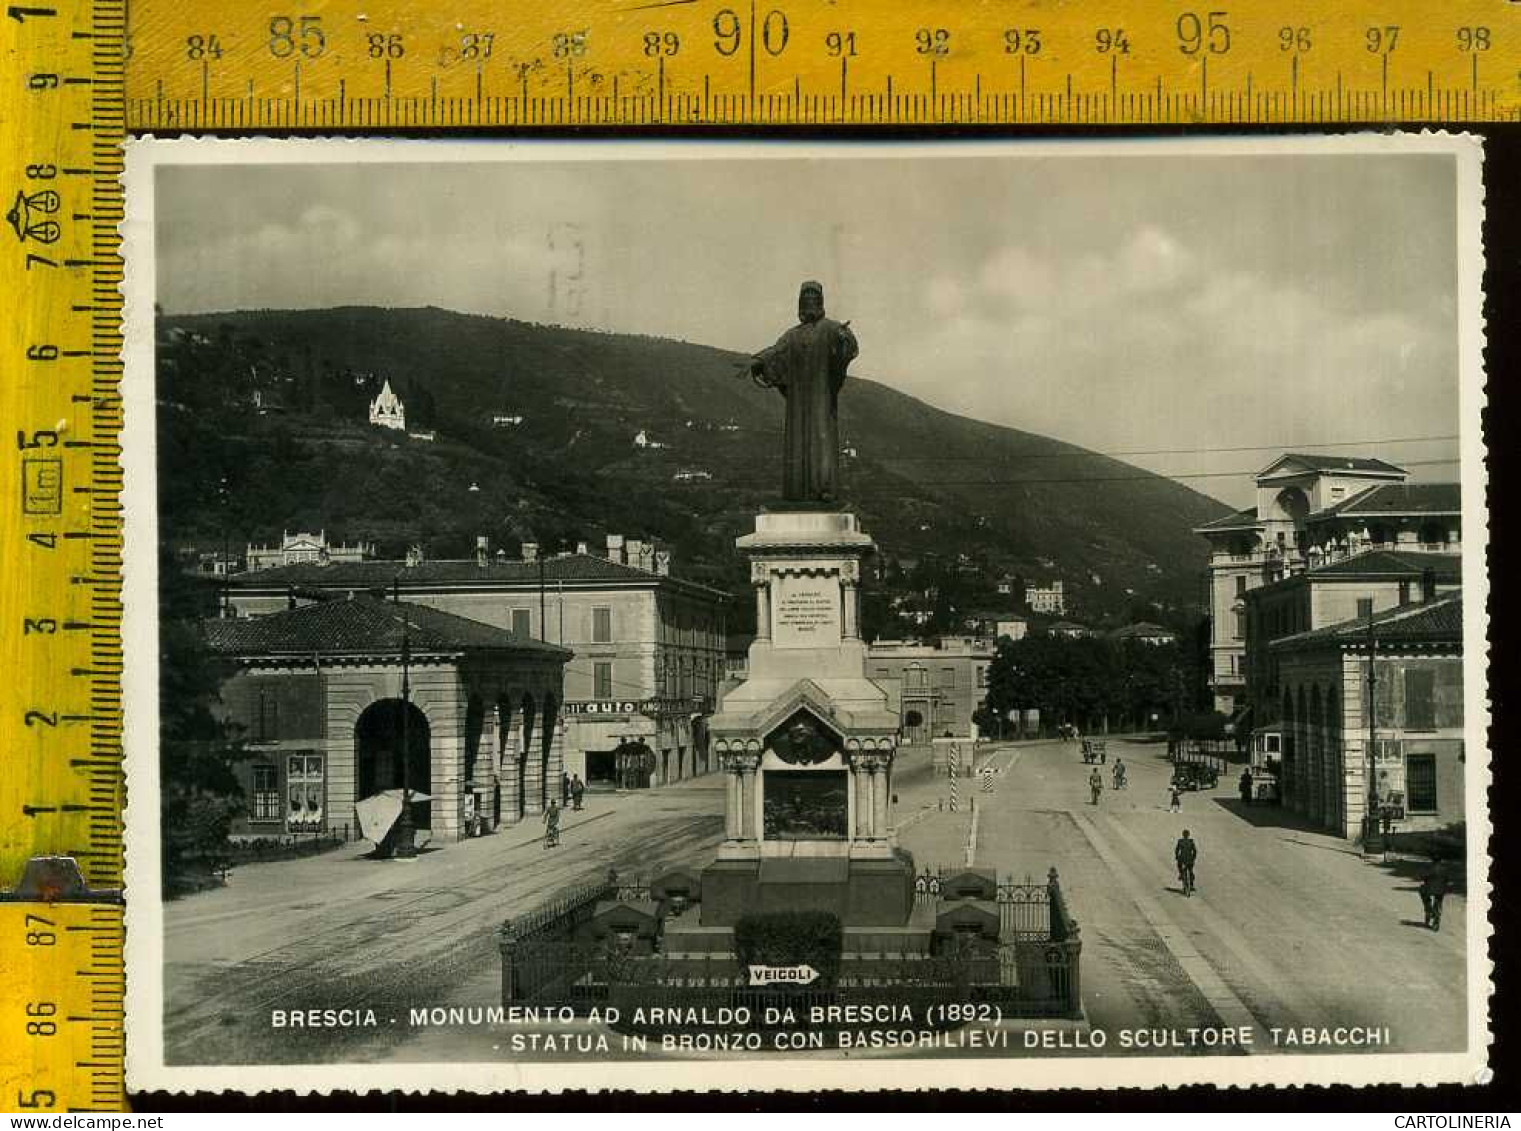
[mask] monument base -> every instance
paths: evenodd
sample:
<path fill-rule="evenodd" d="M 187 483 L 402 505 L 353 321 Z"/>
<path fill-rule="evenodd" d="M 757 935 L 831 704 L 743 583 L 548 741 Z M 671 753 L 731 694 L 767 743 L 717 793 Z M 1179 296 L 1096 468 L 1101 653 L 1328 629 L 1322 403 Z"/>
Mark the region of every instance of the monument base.
<path fill-rule="evenodd" d="M 836 914 L 845 927 L 896 927 L 906 925 L 913 910 L 914 876 L 912 863 L 896 856 L 877 858 L 810 856 L 750 859 L 719 859 L 703 870 L 701 877 L 701 923 L 703 927 L 731 927 L 746 914 L 798 910 L 821 910 Z"/>

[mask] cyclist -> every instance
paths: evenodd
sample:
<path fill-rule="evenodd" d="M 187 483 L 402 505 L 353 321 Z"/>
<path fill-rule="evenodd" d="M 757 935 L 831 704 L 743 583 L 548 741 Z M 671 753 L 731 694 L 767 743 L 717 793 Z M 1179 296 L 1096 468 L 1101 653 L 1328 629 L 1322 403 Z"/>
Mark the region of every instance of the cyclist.
<path fill-rule="evenodd" d="M 1103 780 L 1099 771 L 1096 767 L 1091 773 L 1088 780 L 1088 784 L 1091 792 L 1091 803 L 1096 806 L 1099 804 L 1100 797 L 1103 787 Z"/>
<path fill-rule="evenodd" d="M 1175 845 L 1175 858 L 1184 895 L 1191 895 L 1195 889 L 1195 876 L 1194 871 L 1198 852 L 1196 842 L 1192 840 L 1190 831 L 1185 829 Z"/>
<path fill-rule="evenodd" d="M 1127 770 L 1122 759 L 1117 758 L 1116 764 L 1114 766 L 1112 771 L 1113 777 L 1113 788 L 1117 790 L 1122 790 L 1127 788 Z"/>

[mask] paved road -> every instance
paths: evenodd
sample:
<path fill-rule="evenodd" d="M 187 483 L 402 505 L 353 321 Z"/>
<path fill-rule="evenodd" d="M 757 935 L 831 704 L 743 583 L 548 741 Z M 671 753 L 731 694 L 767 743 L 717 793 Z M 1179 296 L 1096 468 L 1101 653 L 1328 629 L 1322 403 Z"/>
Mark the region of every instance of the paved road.
<path fill-rule="evenodd" d="M 1389 1029 L 1391 1050 L 1459 1048 L 1464 1034 L 1464 900 L 1451 898 L 1441 934 L 1423 929 L 1413 878 L 1399 867 L 1366 862 L 1347 843 L 1303 826 L 1274 807 L 1242 809 L 1227 781 L 1214 793 L 1186 795 L 1182 815 L 1167 812 L 1165 747 L 1111 740 L 1110 749 L 1130 766 L 1130 788 L 1088 804 L 1087 773 L 1073 745 L 1023 743 L 994 749 L 995 793 L 982 794 L 975 780 L 963 783 L 960 811 L 948 812 L 946 782 L 910 758 L 895 768 L 896 824 L 919 865 L 960 867 L 968 856 L 1011 877 L 1041 879 L 1054 864 L 1083 931 L 1083 999 L 1092 1028 L 1114 1034 L 1106 1053 L 1115 1054 L 1120 1030 L 1186 1034 L 1189 1027 L 1253 1027 L 1256 1053 L 1274 1053 L 1269 1030 L 1361 1025 Z M 388 1022 L 414 1005 L 489 1005 L 499 1001 L 496 929 L 504 917 L 527 910 L 564 886 L 599 878 L 609 866 L 643 874 L 660 865 L 705 864 L 722 834 L 722 779 L 716 775 L 637 795 L 594 795 L 584 815 L 568 815 L 561 848 L 546 854 L 529 826 L 430 853 L 411 864 L 360 860 L 356 851 L 238 869 L 229 887 L 167 905 L 166 1053 L 176 1063 L 299 1062 L 310 1059 L 507 1059 L 489 1030 L 415 1030 Z M 269 1028 L 272 1008 L 375 1008 L 377 1028 L 303 1034 Z M 1200 843 L 1199 892 L 1187 899 L 1177 888 L 1171 845 L 1185 825 Z M 1171 1054 L 1221 1051 L 1184 1044 Z"/>
<path fill-rule="evenodd" d="M 722 833 L 722 778 L 711 775 L 645 794 L 589 795 L 585 812 L 565 814 L 560 848 L 544 851 L 534 823 L 423 854 L 413 863 L 362 859 L 363 844 L 309 859 L 247 866 L 235 870 L 227 887 L 166 904 L 165 1053 L 170 1064 L 301 1063 L 319 1049 L 324 1060 L 365 1054 L 358 1046 L 383 1045 L 394 1038 L 390 1020 L 414 1004 L 431 1006 L 450 999 L 457 986 L 499 969 L 495 933 L 504 918 L 530 910 L 566 886 L 600 879 L 610 867 L 644 874 L 657 866 L 708 862 Z M 380 1029 L 303 1033 L 270 1028 L 272 1009 L 375 1008 Z"/>
<path fill-rule="evenodd" d="M 1002 748 L 991 755 L 1000 772 L 992 798 L 979 794 L 976 861 L 1019 879 L 1056 866 L 1083 935 L 1082 973 L 1085 1008 L 1094 1027 L 1109 1030 L 1254 1025 L 1258 1052 L 1275 1052 L 1269 1030 L 1353 1026 L 1388 1027 L 1394 1051 L 1459 1049 L 1465 1033 L 1464 986 L 1465 900 L 1449 897 L 1441 934 L 1424 929 L 1411 867 L 1368 862 L 1347 842 L 1313 830 L 1275 806 L 1243 807 L 1228 778 L 1213 792 L 1186 794 L 1181 815 L 1167 811 L 1165 745 L 1110 741 L 1110 759 L 1124 757 L 1131 785 L 1120 793 L 1106 787 L 1098 807 L 1089 804 L 1086 767 L 1071 744 L 1035 743 Z M 906 829 L 902 839 L 921 863 L 961 864 L 967 836 L 935 815 Z M 1177 883 L 1171 848 L 1185 826 L 1200 844 L 1197 893 L 1185 899 Z"/>

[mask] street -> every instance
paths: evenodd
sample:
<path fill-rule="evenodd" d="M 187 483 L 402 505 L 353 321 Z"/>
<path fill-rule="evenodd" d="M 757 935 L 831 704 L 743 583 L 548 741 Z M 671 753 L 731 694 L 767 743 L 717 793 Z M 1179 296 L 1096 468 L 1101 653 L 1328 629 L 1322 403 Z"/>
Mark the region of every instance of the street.
<path fill-rule="evenodd" d="M 1390 1027 L 1392 1042 L 1383 1052 L 1461 1048 L 1464 1032 L 1465 899 L 1449 896 L 1440 934 L 1424 928 L 1412 867 L 1365 862 L 1354 845 L 1319 831 L 1273 805 L 1242 807 L 1232 772 L 1213 791 L 1184 794 L 1181 814 L 1168 812 L 1166 744 L 1109 741 L 1100 805 L 1089 804 L 1088 773 L 1075 743 L 1012 744 L 991 754 L 997 792 L 978 797 L 976 860 L 981 865 L 1039 880 L 1054 864 L 1082 930 L 1083 1000 L 1094 1029 L 1259 1025 L 1258 1029 L 1351 1026 Z M 901 838 L 921 865 L 960 865 L 965 841 L 946 820 L 930 819 L 908 825 Z M 1183 897 L 1173 861 L 1173 844 L 1185 827 L 1199 844 L 1196 894 Z M 1127 764 L 1129 787 L 1115 792 L 1111 772 L 1116 757 Z M 1348 1051 L 1298 1046 L 1291 1051 Z"/>
<path fill-rule="evenodd" d="M 955 870 L 971 859 L 1009 879 L 1041 881 L 1054 865 L 1082 932 L 1082 995 L 1090 1029 L 1184 1031 L 1192 1027 L 1257 1027 L 1256 1053 L 1357 1051 L 1336 1047 L 1272 1044 L 1267 1032 L 1357 1026 L 1390 1030 L 1383 1052 L 1459 1048 L 1464 1038 L 1465 899 L 1449 897 L 1441 933 L 1424 929 L 1411 866 L 1365 862 L 1353 845 L 1313 830 L 1275 806 L 1242 808 L 1229 772 L 1214 791 L 1185 794 L 1181 815 L 1167 811 L 1165 744 L 1111 740 L 1101 803 L 1092 806 L 1077 745 L 1037 741 L 984 748 L 996 773 L 991 794 L 975 778 L 958 781 L 958 811 L 948 811 L 949 782 L 910 757 L 894 768 L 899 842 L 925 867 Z M 506 1058 L 491 1028 L 414 1029 L 404 1024 L 409 1005 L 491 1005 L 500 1001 L 496 927 L 566 886 L 602 877 L 609 867 L 647 876 L 657 867 L 706 863 L 722 835 L 723 778 L 716 774 L 641 793 L 589 795 L 585 813 L 566 813 L 561 848 L 545 852 L 536 822 L 426 853 L 413 863 L 365 861 L 361 842 L 317 858 L 239 867 L 226 888 L 166 904 L 166 1057 L 172 1063 L 301 1062 L 311 1060 L 489 1060 Z M 374 1026 L 311 1030 L 270 1028 L 271 1009 L 374 1008 Z M 1199 843 L 1198 892 L 1186 899 L 1178 888 L 1171 847 L 1185 826 Z M 1114 792 L 1110 770 L 1117 756 L 1129 767 L 1129 789 Z M 1222 1050 L 1172 1045 L 1168 1055 Z"/>

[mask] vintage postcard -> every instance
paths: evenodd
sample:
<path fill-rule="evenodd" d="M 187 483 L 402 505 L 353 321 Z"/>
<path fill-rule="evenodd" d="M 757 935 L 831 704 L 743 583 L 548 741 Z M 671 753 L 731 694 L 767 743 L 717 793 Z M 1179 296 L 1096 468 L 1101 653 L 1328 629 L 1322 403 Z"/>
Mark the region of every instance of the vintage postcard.
<path fill-rule="evenodd" d="M 1489 1071 L 1488 690 L 1480 145 L 1473 138 L 1407 136 L 1056 144 L 822 144 L 139 140 L 128 160 L 127 563 L 129 1084 L 164 1090 L 875 1089 L 1478 1081 Z"/>

